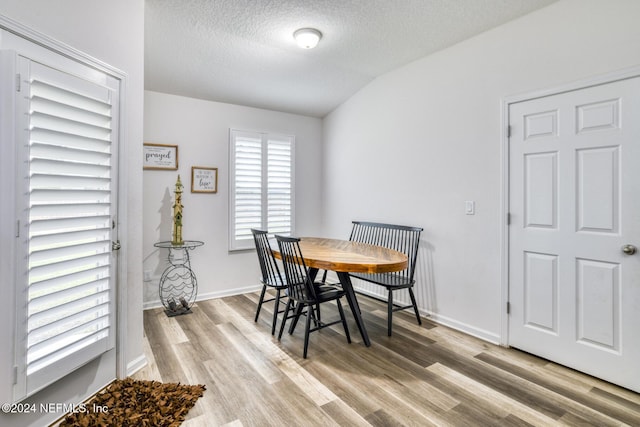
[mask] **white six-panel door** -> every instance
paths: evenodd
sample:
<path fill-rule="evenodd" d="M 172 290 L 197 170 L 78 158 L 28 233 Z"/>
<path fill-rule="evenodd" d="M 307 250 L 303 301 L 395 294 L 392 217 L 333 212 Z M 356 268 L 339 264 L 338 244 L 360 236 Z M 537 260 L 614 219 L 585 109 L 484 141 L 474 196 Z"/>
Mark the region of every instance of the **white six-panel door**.
<path fill-rule="evenodd" d="M 509 175 L 509 345 L 604 379 L 640 392 L 640 253 L 631 254 L 635 246 L 640 247 L 640 78 L 632 78 L 521 102 L 509 104 Z"/>

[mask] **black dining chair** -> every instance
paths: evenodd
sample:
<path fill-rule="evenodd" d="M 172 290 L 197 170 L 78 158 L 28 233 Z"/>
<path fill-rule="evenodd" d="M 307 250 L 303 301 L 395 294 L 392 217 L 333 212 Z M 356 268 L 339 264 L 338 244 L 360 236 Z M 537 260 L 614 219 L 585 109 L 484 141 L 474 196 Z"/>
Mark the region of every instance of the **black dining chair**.
<path fill-rule="evenodd" d="M 321 292 L 318 292 L 318 284 L 314 284 L 311 280 L 299 244 L 300 239 L 276 235 L 276 239 L 278 243 L 285 273 L 289 299 L 286 306 L 278 337 L 280 341 L 284 330 L 286 321 L 291 317 L 292 323 L 289 329 L 289 334 L 293 333 L 299 318 L 302 314 L 306 314 L 303 357 L 307 357 L 309 338 L 310 333 L 333 325 L 342 322 L 348 344 L 351 340 L 343 309 L 340 300 L 345 294 L 344 290 L 335 287 L 331 288 L 324 286 Z M 326 324 L 317 318 L 315 307 L 330 301 L 335 301 L 341 318 Z M 295 313 L 290 315 L 294 303 L 296 304 Z M 311 328 L 312 319 L 315 326 Z M 302 313 L 306 306 L 306 313 Z"/>
<path fill-rule="evenodd" d="M 283 313 L 285 310 L 279 310 L 279 306 L 282 296 L 282 291 L 287 288 L 287 284 L 283 279 L 276 261 L 270 246 L 266 231 L 255 229 L 251 229 L 254 240 L 262 275 L 260 280 L 263 286 L 258 302 L 255 319 L 257 323 L 263 303 L 274 301 L 273 315 L 271 333 L 274 336 L 278 314 Z M 271 288 L 275 290 L 276 296 L 265 299 L 267 288 Z"/>
<path fill-rule="evenodd" d="M 386 273 L 350 273 L 350 276 L 359 279 L 385 287 L 388 295 L 387 304 L 387 322 L 388 336 L 392 336 L 392 316 L 394 312 L 410 308 L 414 311 L 418 325 L 422 324 L 413 289 L 415 282 L 414 278 L 422 228 L 418 227 L 358 221 L 353 221 L 353 226 L 349 240 L 357 242 L 366 243 L 389 248 L 404 253 L 408 259 L 408 267 L 401 271 Z M 393 292 L 402 289 L 407 289 L 411 304 L 395 304 L 393 297 Z"/>

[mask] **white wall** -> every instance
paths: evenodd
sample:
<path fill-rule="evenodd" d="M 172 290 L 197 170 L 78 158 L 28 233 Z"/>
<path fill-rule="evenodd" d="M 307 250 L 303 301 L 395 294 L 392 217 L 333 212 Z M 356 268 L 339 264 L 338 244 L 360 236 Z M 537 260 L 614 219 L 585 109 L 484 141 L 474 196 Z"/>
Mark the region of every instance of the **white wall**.
<path fill-rule="evenodd" d="M 367 219 L 422 226 L 425 230 L 418 270 L 418 298 L 422 308 L 431 311 L 438 320 L 493 341 L 499 341 L 502 311 L 500 274 L 501 156 L 501 99 L 507 96 L 551 87 L 640 64 L 640 2 L 636 0 L 564 0 L 531 14 L 389 73 L 377 79 L 325 118 L 324 131 L 323 217 L 326 235 L 347 237 L 352 219 Z M 476 216 L 467 216 L 464 212 L 464 200 L 476 201 Z"/>
<path fill-rule="evenodd" d="M 191 262 L 198 279 L 198 300 L 233 294 L 258 288 L 259 268 L 255 251 L 228 252 L 229 170 L 229 128 L 274 132 L 295 135 L 296 233 L 300 235 L 318 234 L 320 221 L 321 165 L 320 166 L 322 138 L 320 119 L 228 104 L 145 91 L 144 142 L 178 145 L 179 171 L 145 170 L 143 204 L 144 270 L 151 272 L 152 280 L 144 283 L 144 297 L 145 307 L 159 306 L 158 282 L 166 261 L 166 249 L 159 250 L 152 245 L 157 241 L 171 240 L 172 226 L 172 209 L 176 178 L 179 173 L 184 187 L 183 200 L 183 239 L 188 240 L 203 240 L 205 245 L 191 252 Z M 191 166 L 218 167 L 218 192 L 214 194 L 191 193 Z"/>
<path fill-rule="evenodd" d="M 127 211 L 120 232 L 123 249 L 121 256 L 121 265 L 125 270 L 128 281 L 119 284 L 126 293 L 127 305 L 125 312 L 128 323 L 126 328 L 124 364 L 132 369 L 144 361 L 142 341 L 142 232 L 140 225 L 142 214 L 142 177 L 141 152 L 143 107 L 144 0 L 116 0 L 107 2 L 96 0 L 70 0 L 50 2 L 38 0 L 0 0 L 0 13 L 9 18 L 87 54 L 120 70 L 127 74 L 124 104 L 125 112 L 125 141 L 121 148 L 125 151 L 126 162 L 121 167 L 121 176 L 128 182 L 126 197 Z M 105 377 L 114 372 L 115 354 L 111 351 L 108 355 L 89 364 L 29 399 L 33 403 L 79 403 L 106 384 Z M 45 425 L 64 414 L 55 412 L 45 413 L 37 411 L 31 415 L 0 414 L 0 425 L 7 426 Z M 2 386 L 8 385 L 13 359 L 9 346 L 0 345 L 0 366 Z M 0 291 L 5 292 L 13 283 L 0 273 Z M 10 328 L 1 328 L 0 341 L 5 342 L 12 339 Z M 3 326 L 10 323 L 1 317 Z"/>

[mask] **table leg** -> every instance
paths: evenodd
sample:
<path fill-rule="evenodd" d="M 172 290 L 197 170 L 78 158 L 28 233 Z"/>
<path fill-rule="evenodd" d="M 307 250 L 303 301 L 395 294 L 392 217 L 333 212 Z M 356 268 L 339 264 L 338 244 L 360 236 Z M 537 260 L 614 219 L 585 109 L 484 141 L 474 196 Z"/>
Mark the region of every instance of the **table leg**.
<path fill-rule="evenodd" d="M 300 316 L 301 316 L 303 308 L 303 305 L 300 303 L 296 303 L 298 304 L 294 307 L 295 312 L 293 316 L 292 321 L 289 328 L 289 334 L 293 334 L 294 331 Z M 286 316 L 284 319 L 283 317 L 283 322 L 286 321 Z M 309 306 L 308 310 L 311 309 Z M 307 316 L 309 315 L 308 313 Z"/>
<path fill-rule="evenodd" d="M 311 282 L 311 283 L 315 283 L 315 280 L 317 276 L 319 269 L 317 268 L 309 268 L 307 273 Z M 321 320 L 320 311 L 320 306 L 318 303 L 315 308 L 315 309 L 317 313 L 317 318 L 314 318 L 315 322 L 315 325 L 318 326 L 318 322 L 322 321 Z"/>
<path fill-rule="evenodd" d="M 352 284 L 350 278 L 349 274 L 344 272 L 337 272 L 338 277 L 343 288 L 346 294 L 347 300 L 358 327 L 360 333 L 366 346 L 369 347 L 371 344 L 362 318 L 361 313 Z"/>

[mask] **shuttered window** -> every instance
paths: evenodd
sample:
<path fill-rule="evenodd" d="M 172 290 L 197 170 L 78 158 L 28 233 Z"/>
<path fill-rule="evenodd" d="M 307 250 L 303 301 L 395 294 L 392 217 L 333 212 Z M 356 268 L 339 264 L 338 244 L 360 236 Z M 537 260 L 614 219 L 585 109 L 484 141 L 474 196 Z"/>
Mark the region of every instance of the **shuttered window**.
<path fill-rule="evenodd" d="M 18 366 L 18 388 L 23 390 L 17 394 L 29 395 L 70 372 L 113 347 L 113 287 L 114 265 L 111 252 L 112 232 L 112 214 L 115 210 L 114 191 L 114 90 L 23 58 L 20 62 L 25 126 L 21 157 L 25 160 L 26 174 L 22 180 L 24 199 L 20 242 L 26 255 L 24 261 L 26 305 L 26 344 L 19 345 Z"/>
<path fill-rule="evenodd" d="M 292 235 L 294 228 L 293 174 L 294 170 L 294 137 L 264 133 L 231 130 L 230 135 L 231 154 L 230 185 L 230 250 L 254 248 L 251 227 L 266 230 L 274 234 Z"/>

